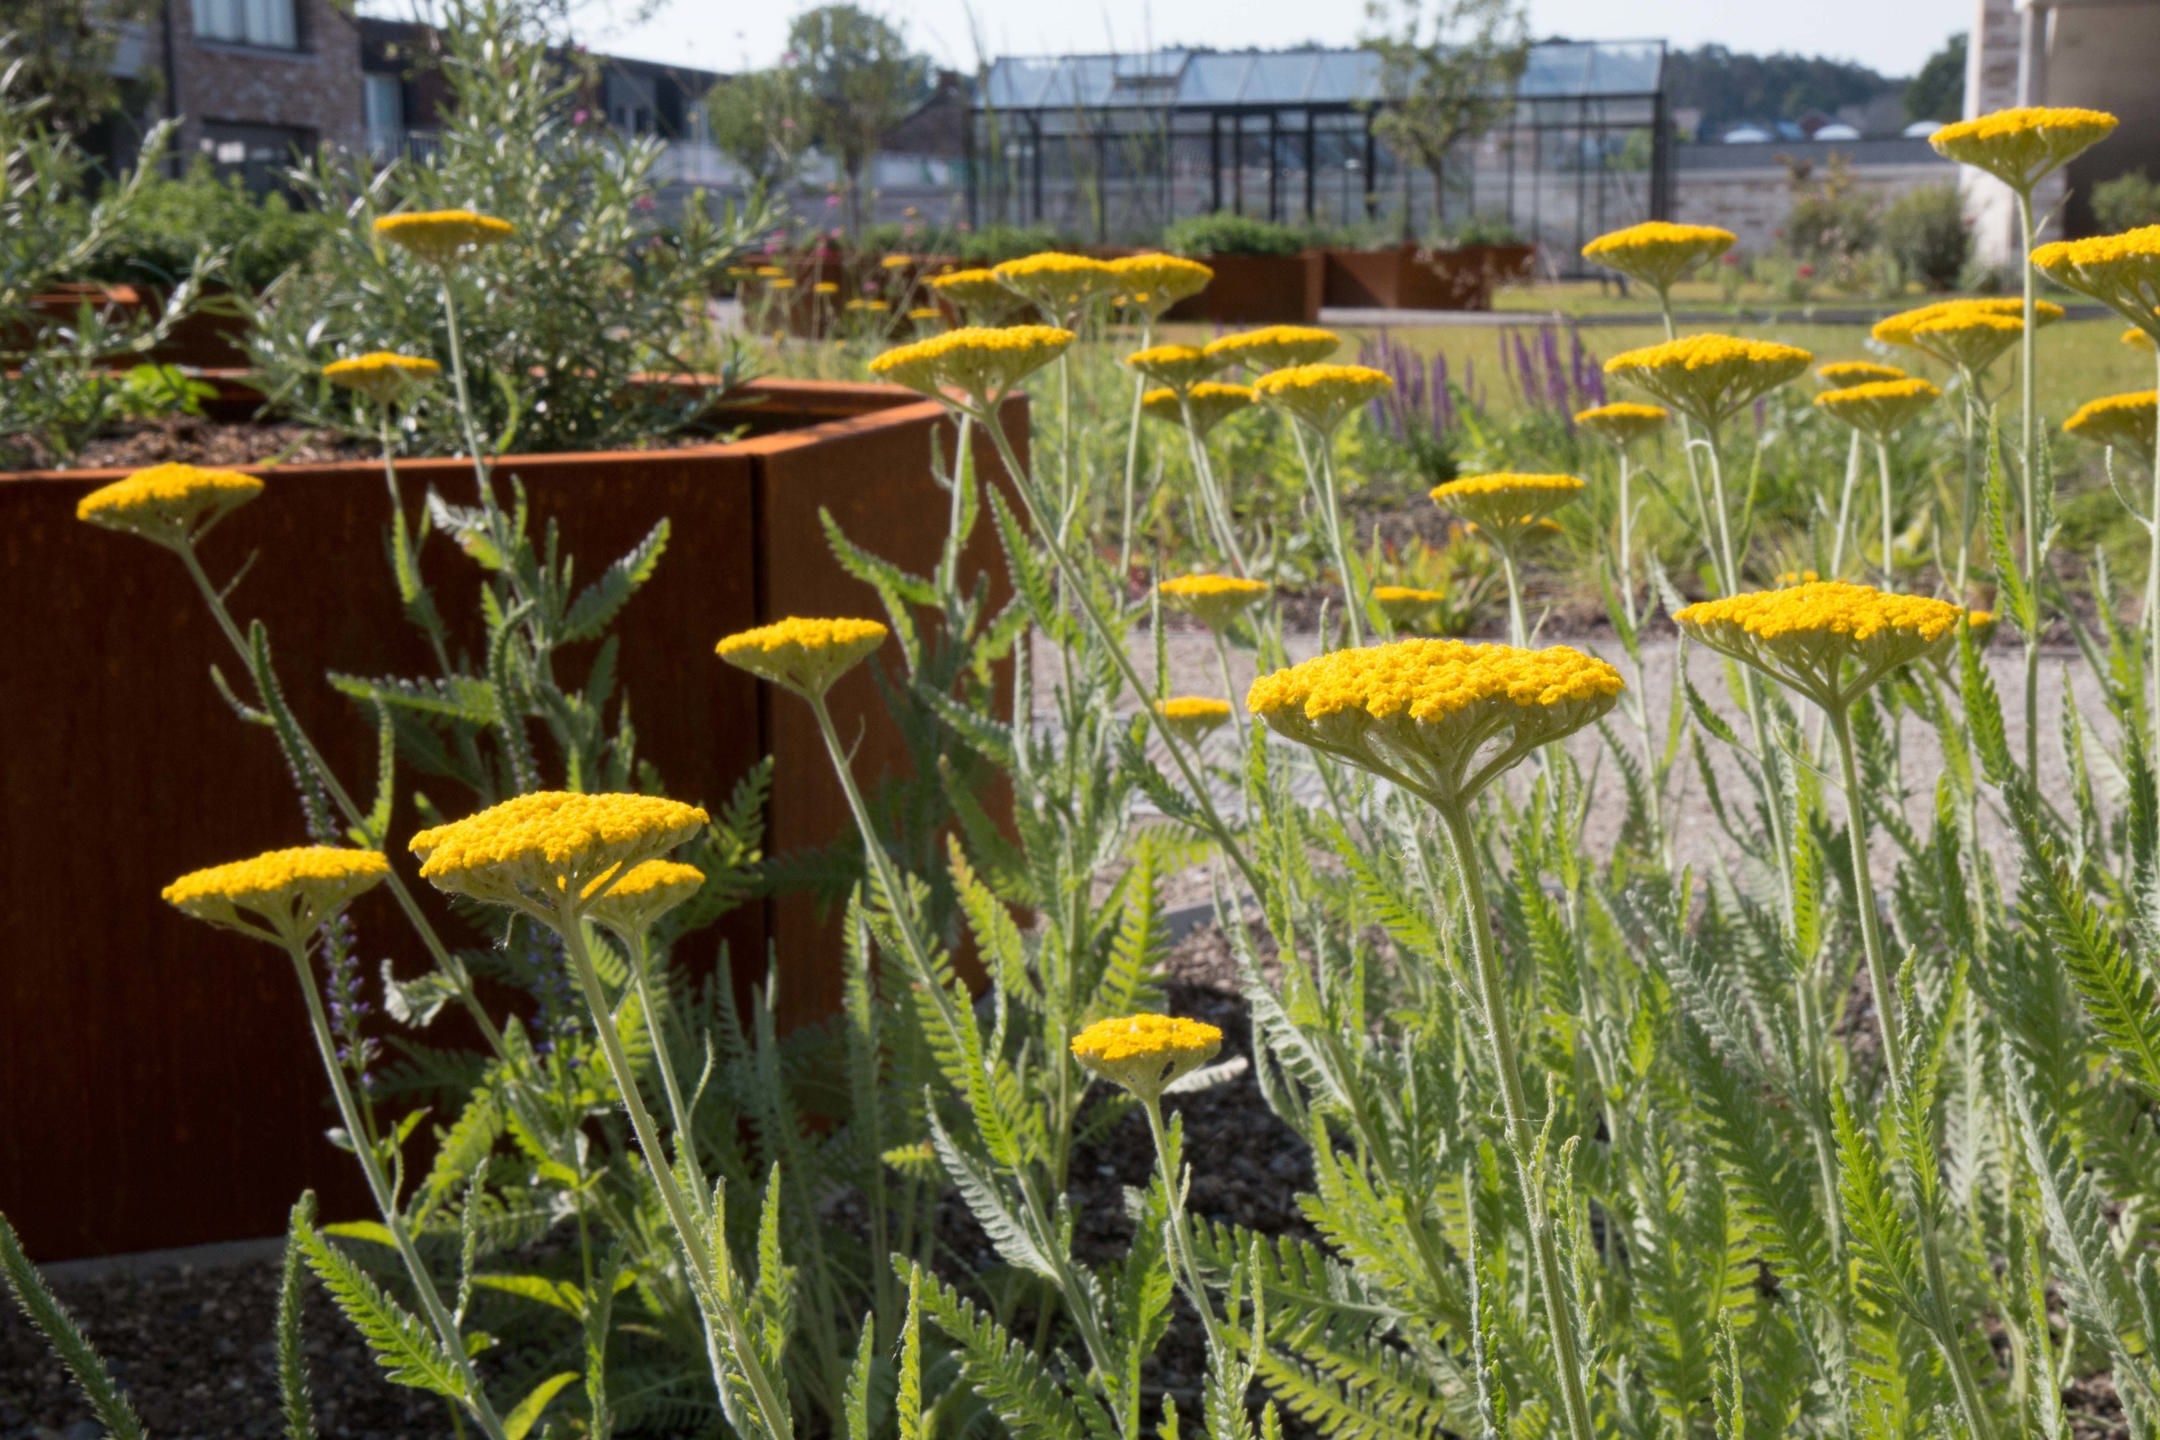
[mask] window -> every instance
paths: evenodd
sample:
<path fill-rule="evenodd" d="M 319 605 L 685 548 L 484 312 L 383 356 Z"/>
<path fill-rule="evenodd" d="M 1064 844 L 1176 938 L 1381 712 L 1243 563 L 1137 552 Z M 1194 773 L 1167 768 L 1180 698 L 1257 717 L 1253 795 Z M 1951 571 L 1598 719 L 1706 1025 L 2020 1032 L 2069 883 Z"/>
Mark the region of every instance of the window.
<path fill-rule="evenodd" d="M 394 158 L 403 151 L 405 129 L 403 85 L 399 75 L 391 72 L 366 72 L 363 77 L 364 118 L 370 153 L 379 159 Z"/>
<path fill-rule="evenodd" d="M 297 0 L 193 0 L 195 32 L 199 38 L 276 49 L 297 49 L 299 42 L 296 8 Z"/>
<path fill-rule="evenodd" d="M 209 121 L 203 124 L 199 148 L 221 176 L 238 176 L 249 191 L 257 195 L 288 190 L 288 169 L 316 143 L 312 131 L 297 128 Z"/>

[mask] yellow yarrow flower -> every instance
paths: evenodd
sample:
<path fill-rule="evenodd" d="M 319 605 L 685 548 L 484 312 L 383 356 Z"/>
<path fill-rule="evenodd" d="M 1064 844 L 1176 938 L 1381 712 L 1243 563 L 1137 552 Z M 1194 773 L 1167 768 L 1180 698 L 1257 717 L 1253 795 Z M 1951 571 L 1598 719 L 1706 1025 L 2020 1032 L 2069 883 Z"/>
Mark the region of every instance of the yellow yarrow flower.
<path fill-rule="evenodd" d="M 1909 378 L 1863 383 L 1817 394 L 1813 403 L 1819 409 L 1872 438 L 1883 441 L 1941 397 L 1940 389 L 1924 379 Z"/>
<path fill-rule="evenodd" d="M 968 319 L 977 323 L 988 324 L 1002 321 L 1018 309 L 1021 303 L 1018 297 L 1005 287 L 989 269 L 976 268 L 956 271 L 931 278 L 927 283 L 935 293 L 957 306 Z"/>
<path fill-rule="evenodd" d="M 869 312 L 884 313 L 890 309 L 890 303 L 882 299 L 870 298 L 855 298 L 848 301 L 845 308 L 850 312 L 861 313 Z"/>
<path fill-rule="evenodd" d="M 1223 631 L 1243 612 L 1265 597 L 1270 587 L 1266 583 L 1223 574 L 1203 573 L 1162 580 L 1157 587 L 1165 602 L 1174 608 L 1191 615 L 1212 630 Z"/>
<path fill-rule="evenodd" d="M 610 878 L 663 855 L 697 834 L 710 818 L 702 808 L 652 795 L 537 792 L 516 797 L 460 820 L 420 831 L 408 843 L 422 861 L 420 874 L 443 891 L 516 908 L 553 922 L 566 904 L 582 915 L 604 898 Z"/>
<path fill-rule="evenodd" d="M 1340 349 L 1341 338 L 1331 331 L 1315 327 L 1292 325 L 1276 325 L 1217 337 L 1203 347 L 1209 355 L 1256 372 L 1303 366 L 1320 362 Z"/>
<path fill-rule="evenodd" d="M 1392 624 L 1398 627 L 1409 627 L 1426 621 L 1448 600 L 1448 594 L 1442 590 L 1390 584 L 1374 585 L 1371 591 L 1371 599 Z"/>
<path fill-rule="evenodd" d="M 2147 390 L 2098 398 L 2084 404 L 2064 424 L 2063 431 L 2095 444 L 2130 450 L 2151 465 L 2155 457 L 2156 434 L 2156 391 Z"/>
<path fill-rule="evenodd" d="M 1122 359 L 1125 365 L 1140 372 L 1158 385 L 1176 391 L 1184 391 L 1219 372 L 1226 362 L 1219 357 L 1209 355 L 1198 347 L 1179 344 L 1161 344 L 1130 353 Z"/>
<path fill-rule="evenodd" d="M 1219 698 L 1188 696 L 1171 698 L 1154 702 L 1154 708 L 1175 735 L 1187 744 L 1197 743 L 1202 737 L 1230 721 L 1232 714 L 1230 703 Z"/>
<path fill-rule="evenodd" d="M 1837 361 L 1822 365 L 1816 369 L 1817 378 L 1830 388 L 1845 388 L 1863 384 L 1904 379 L 1909 374 L 1900 367 L 1871 361 Z"/>
<path fill-rule="evenodd" d="M 175 548 L 194 542 L 233 509 L 257 497 L 265 488 L 261 479 L 235 471 L 203 468 L 184 464 L 164 464 L 135 471 L 123 479 L 101 487 L 80 498 L 75 509 L 78 520 L 135 535 Z"/>
<path fill-rule="evenodd" d="M 2115 116 L 2098 110 L 2063 107 L 2016 107 L 1941 126 L 1929 136 L 1931 146 L 1945 158 L 1986 171 L 2021 193 L 2028 193 L 2038 181 L 2114 131 L 2119 123 Z"/>
<path fill-rule="evenodd" d="M 1020 325 L 996 328 L 964 327 L 897 347 L 872 359 L 869 368 L 874 374 L 941 399 L 946 389 L 959 391 L 980 408 L 987 408 L 1026 377 L 1063 354 L 1076 338 L 1072 331 L 1043 325 Z"/>
<path fill-rule="evenodd" d="M 635 865 L 618 877 L 614 871 L 599 877 L 586 887 L 586 914 L 595 923 L 611 930 L 632 944 L 661 918 L 697 894 L 705 882 L 705 873 L 691 865 L 656 858 Z"/>
<path fill-rule="evenodd" d="M 1384 372 L 1365 366 L 1315 363 L 1267 372 L 1254 381 L 1253 390 L 1260 401 L 1282 410 L 1324 436 L 1331 434 L 1359 407 L 1395 389 L 1394 380 Z"/>
<path fill-rule="evenodd" d="M 1107 263 L 1123 290 L 1122 301 L 1130 308 L 1145 311 L 1152 319 L 1159 319 L 1179 301 L 1201 293 L 1212 280 L 1214 272 L 1205 264 L 1182 257 L 1156 253 L 1115 258 Z"/>
<path fill-rule="evenodd" d="M 1577 412 L 1573 417 L 1574 423 L 1618 448 L 1625 449 L 1635 441 L 1653 433 L 1669 421 L 1670 413 L 1665 407 L 1631 402 L 1614 402 Z"/>
<path fill-rule="evenodd" d="M 1777 584 L 1781 587 L 1788 587 L 1819 582 L 1821 578 L 1820 573 L 1812 569 L 1780 572 L 1777 578 Z"/>
<path fill-rule="evenodd" d="M 1673 616 L 1683 633 L 1766 673 L 1829 710 L 1839 710 L 1896 667 L 1929 655 L 1948 645 L 1964 609 L 1943 600 L 1885 592 L 1869 586 L 1837 581 L 1819 581 L 1776 590 L 1746 593 L 1686 606 Z"/>
<path fill-rule="evenodd" d="M 717 644 L 716 653 L 727 662 L 809 698 L 822 696 L 836 681 L 875 651 L 890 634 L 885 624 L 860 618 L 814 619 L 791 617 L 725 637 Z"/>
<path fill-rule="evenodd" d="M 1502 473 L 1466 477 L 1436 486 L 1428 494 L 1438 505 L 1467 519 L 1496 544 L 1508 545 L 1523 533 L 1546 525 L 1552 512 L 1578 499 L 1585 487 L 1583 480 L 1567 475 Z"/>
<path fill-rule="evenodd" d="M 783 267 L 768 264 L 755 267 L 753 274 L 756 278 L 771 280 L 787 277 L 788 273 Z"/>
<path fill-rule="evenodd" d="M 1784 344 L 1705 333 L 1623 352 L 1605 363 L 1606 373 L 1628 380 L 1713 430 L 1745 406 L 1803 373 L 1812 361 L 1810 352 Z"/>
<path fill-rule="evenodd" d="M 1445 809 L 1467 804 L 1486 784 L 1537 748 L 1592 723 L 1611 709 L 1624 686 L 1619 672 L 1605 662 L 1564 645 L 1534 649 L 1442 639 L 1412 639 L 1325 654 L 1256 679 L 1247 696 L 1248 709 L 1284 736 L 1387 778 Z"/>
<path fill-rule="evenodd" d="M 1694 268 L 1728 251 L 1738 241 L 1735 233 L 1718 227 L 1649 221 L 1598 236 L 1583 247 L 1582 256 L 1649 285 L 1662 294 Z"/>
<path fill-rule="evenodd" d="M 813 284 L 813 292 L 818 295 L 825 296 L 837 295 L 840 290 L 839 283 L 831 281 L 820 281 Z"/>
<path fill-rule="evenodd" d="M 506 241 L 516 232 L 511 222 L 465 209 L 446 210 L 402 213 L 378 217 L 373 223 L 374 232 L 431 265 L 447 268 L 471 252 Z"/>
<path fill-rule="evenodd" d="M 1871 328 L 1871 334 L 1877 341 L 1920 349 L 1914 333 L 1921 326 L 1945 318 L 1972 315 L 2000 316 L 2023 321 L 2023 303 L 2013 296 L 1939 301 L 1900 312 L 1876 322 Z M 2065 313 L 2061 306 L 2044 300 L 2035 300 L 2035 319 L 2042 327 L 2062 318 Z"/>
<path fill-rule="evenodd" d="M 304 949 L 312 933 L 389 875 L 387 860 L 379 852 L 326 846 L 307 846 L 269 852 L 249 859 L 189 872 L 162 889 L 162 898 L 188 916 L 275 944 Z"/>
<path fill-rule="evenodd" d="M 1157 388 L 1143 392 L 1142 411 L 1152 417 L 1182 424 L 1189 413 L 1192 429 L 1203 438 L 1230 416 L 1250 408 L 1257 401 L 1252 387 L 1208 381 L 1197 383 L 1182 396 L 1172 388 Z"/>
<path fill-rule="evenodd" d="M 939 322 L 944 319 L 944 312 L 936 306 L 920 306 L 911 308 L 907 313 L 907 318 L 914 321 L 926 323 Z"/>
<path fill-rule="evenodd" d="M 2107 304 L 2149 336 L 2160 335 L 2160 225 L 2150 225 L 2114 235 L 2043 244 L 2031 254 L 2032 265 L 2057 283 Z"/>
<path fill-rule="evenodd" d="M 1140 1014 L 1095 1022 L 1077 1033 L 1071 1043 L 1071 1053 L 1088 1073 L 1116 1084 L 1151 1104 L 1171 1084 L 1205 1064 L 1219 1052 L 1224 1035 L 1219 1028 L 1201 1021 L 1155 1014 Z"/>
<path fill-rule="evenodd" d="M 889 254 L 881 258 L 880 263 L 882 269 L 893 270 L 904 269 L 916 263 L 914 257 L 904 254 Z"/>
<path fill-rule="evenodd" d="M 2025 329 L 2021 317 L 1970 311 L 1946 313 L 1916 324 L 1911 331 L 1911 344 L 1952 366 L 1978 376 L 2000 356 L 2018 343 Z"/>
<path fill-rule="evenodd" d="M 1075 321 L 1091 306 L 1113 294 L 1123 282 L 1104 260 L 1060 252 L 1044 252 L 995 265 L 990 273 L 1011 292 L 1040 309 L 1050 319 Z"/>
<path fill-rule="evenodd" d="M 322 374 L 330 383 L 365 395 L 380 405 L 394 404 L 412 390 L 440 375 L 442 366 L 433 359 L 382 351 L 332 361 L 324 366 Z"/>

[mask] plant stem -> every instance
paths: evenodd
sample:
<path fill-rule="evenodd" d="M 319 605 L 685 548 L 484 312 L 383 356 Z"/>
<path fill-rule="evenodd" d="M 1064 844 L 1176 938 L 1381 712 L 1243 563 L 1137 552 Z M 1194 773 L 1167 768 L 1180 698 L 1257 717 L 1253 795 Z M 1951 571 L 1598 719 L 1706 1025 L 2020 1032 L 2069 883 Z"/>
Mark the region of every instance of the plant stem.
<path fill-rule="evenodd" d="M 1319 455 L 1318 481 L 1327 533 L 1345 594 L 1346 619 L 1352 646 L 1362 646 L 1364 642 L 1364 605 L 1346 547 L 1340 515 L 1332 454 L 1332 434 L 1318 434 Z"/>
<path fill-rule="evenodd" d="M 1878 435 L 1875 446 L 1877 455 L 1881 510 L 1882 562 L 1886 588 L 1892 586 L 1895 576 L 1894 533 L 1894 499 L 1891 467 L 1887 441 Z"/>
<path fill-rule="evenodd" d="M 1168 1210 L 1167 1229 L 1175 1262 L 1182 1272 L 1181 1278 L 1188 1291 L 1188 1298 L 1200 1317 L 1206 1336 L 1211 1357 L 1227 1355 L 1207 1289 L 1202 1280 L 1193 1248 L 1178 1177 L 1171 1169 L 1167 1133 L 1161 1111 L 1160 1096 L 1143 1096 L 1143 1108 L 1146 1114 L 1158 1161 L 1158 1171 L 1164 1183 Z"/>
<path fill-rule="evenodd" d="M 1528 647 L 1528 633 L 1518 577 L 1511 545 L 1496 542 L 1493 548 L 1500 557 L 1509 606 L 1509 625 L 1510 643 L 1519 648 Z"/>
<path fill-rule="evenodd" d="M 1501 974 L 1473 831 L 1465 807 L 1458 802 L 1436 806 L 1463 890 L 1475 990 L 1489 1038 L 1518 1178 L 1557 1370 L 1569 1440 L 1594 1440 L 1595 1432 L 1557 1245 L 1546 1210 L 1542 1166 L 1536 1158 L 1537 1138 L 1530 1121 L 1509 1017 L 1505 983 Z"/>
<path fill-rule="evenodd" d="M 462 1375 L 469 1392 L 464 1403 L 478 1425 L 491 1440 L 506 1440 L 505 1430 L 488 1397 L 462 1335 L 417 1250 L 383 1169 L 370 1128 L 366 1126 L 336 1053 L 336 1044 L 303 944 L 286 943 L 305 1000 L 315 1040 L 333 1089 L 337 1105 L 377 1208 L 442 1345 Z"/>
<path fill-rule="evenodd" d="M 2017 192 L 2021 240 L 2022 328 L 2020 335 L 2021 441 L 2025 470 L 2022 492 L 2024 515 L 2024 555 L 2027 583 L 2031 587 L 2036 615 L 2040 589 L 2041 541 L 2039 526 L 2038 488 L 2041 482 L 2036 393 L 2036 325 L 2035 272 L 2030 260 L 2035 234 L 2032 196 L 2028 187 Z M 2025 639 L 2025 677 L 2026 771 L 2038 783 L 2037 759 L 2039 744 L 2039 628 L 2036 623 Z"/>
<path fill-rule="evenodd" d="M 691 1111 L 679 1083 L 654 997 L 657 988 L 651 983 L 650 970 L 652 961 L 649 931 L 641 930 L 629 946 L 633 982 L 667 1100 L 675 1139 L 676 1154 L 687 1175 L 700 1222 L 710 1224 L 708 1192 L 697 1157 Z"/>
<path fill-rule="evenodd" d="M 1833 533 L 1829 567 L 1826 578 L 1836 580 L 1843 578 L 1843 557 L 1850 519 L 1852 499 L 1856 490 L 1862 455 L 1862 438 L 1858 428 L 1851 431 L 1845 475 Z"/>

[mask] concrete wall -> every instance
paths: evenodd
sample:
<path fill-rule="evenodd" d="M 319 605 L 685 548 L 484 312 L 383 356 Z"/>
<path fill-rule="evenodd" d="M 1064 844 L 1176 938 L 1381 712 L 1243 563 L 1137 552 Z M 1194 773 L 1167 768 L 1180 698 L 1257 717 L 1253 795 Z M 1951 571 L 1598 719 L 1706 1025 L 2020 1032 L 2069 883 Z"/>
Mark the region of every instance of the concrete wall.
<path fill-rule="evenodd" d="M 1795 194 L 1788 160 L 1808 162 L 1819 179 L 1833 154 L 1843 158 L 1855 190 L 1872 198 L 1880 208 L 1916 188 L 1954 181 L 1956 172 L 1920 141 L 1863 141 L 1821 145 L 1778 142 L 1744 145 L 1687 145 L 1676 147 L 1673 219 L 1681 222 L 1721 226 L 1738 234 L 1741 253 L 1760 253 L 1777 248 Z"/>

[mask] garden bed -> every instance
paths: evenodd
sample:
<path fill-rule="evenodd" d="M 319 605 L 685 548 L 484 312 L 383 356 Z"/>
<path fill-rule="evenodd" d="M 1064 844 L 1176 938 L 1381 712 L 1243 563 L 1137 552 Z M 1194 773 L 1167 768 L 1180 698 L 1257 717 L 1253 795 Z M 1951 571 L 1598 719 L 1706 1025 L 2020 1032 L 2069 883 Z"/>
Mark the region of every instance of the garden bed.
<path fill-rule="evenodd" d="M 0 906 L 41 917 L 43 945 L 0 977 L 0 1177 L 38 1175 L 35 1188 L 0 1184 L 0 1205 L 49 1259 L 274 1233 L 298 1191 L 320 1185 L 332 1214 L 356 1196 L 351 1161 L 326 1143 L 322 1076 L 288 976 L 162 903 L 158 888 L 183 871 L 304 838 L 289 775 L 270 736 L 238 720 L 211 687 L 209 668 L 237 669 L 178 564 L 137 542 L 77 522 L 75 501 L 120 471 L 0 474 L 0 594 L 14 621 L 0 645 L 0 723 L 14 747 L 0 790 Z M 620 682 L 633 701 L 639 748 L 676 796 L 717 806 L 763 755 L 777 759 L 765 850 L 785 855 L 849 831 L 848 811 L 814 732 L 749 676 L 713 658 L 717 637 L 786 614 L 881 614 L 876 597 L 830 558 L 819 512 L 903 567 L 927 571 L 943 542 L 948 504 L 930 476 L 933 441 L 951 453 L 951 426 L 941 406 L 897 387 L 756 381 L 737 412 L 745 439 L 676 450 L 504 457 L 497 472 L 525 483 L 536 527 L 558 522 L 585 575 L 626 552 L 664 515 L 672 537 L 621 644 Z M 203 547 L 213 575 L 247 570 L 230 597 L 237 616 L 266 622 L 289 700 L 341 775 L 374 774 L 374 723 L 322 681 L 325 672 L 415 676 L 435 669 L 418 631 L 404 623 L 381 547 L 388 509 L 377 459 L 276 465 L 267 496 L 230 517 Z M 840 996 L 835 919 L 798 893 L 749 904 L 721 923 L 743 985 L 777 956 L 783 1023 L 830 1013 Z M 833 691 L 834 710 L 865 781 L 902 763 L 903 748 L 866 669 Z M 429 486 L 458 503 L 473 485 L 465 460 L 404 461 L 398 471 L 408 513 Z M 423 963 L 388 944 L 404 928 L 378 895 L 357 912 L 369 966 L 388 949 L 407 976 Z M 472 567 L 434 548 L 424 560 L 446 615 L 472 613 Z M 1002 590 L 1005 573 L 985 524 L 967 562 Z M 430 777 L 404 775 L 392 835 L 415 828 L 410 795 Z M 1025 454 L 1025 402 L 1013 402 L 1004 423 Z M 83 842 L 56 848 L 49 838 L 64 816 Z M 212 412 L 247 400 L 229 376 Z M 229 1124 L 233 1096 L 248 1096 L 248 1124 Z M 975 455 L 980 474 L 1000 474 L 987 443 Z"/>
<path fill-rule="evenodd" d="M 1369 250 L 1329 250 L 1325 252 L 1325 303 L 1330 307 L 1423 310 L 1490 310 L 1495 287 L 1526 276 L 1533 252 L 1529 246 L 1470 246 L 1446 251 L 1405 244 Z"/>
<path fill-rule="evenodd" d="M 1214 271 L 1214 277 L 1204 290 L 1172 307 L 1166 319 L 1227 324 L 1316 323 L 1323 303 L 1325 269 L 1321 252 L 1306 251 L 1291 255 L 1208 255 L 1195 257 Z"/>

